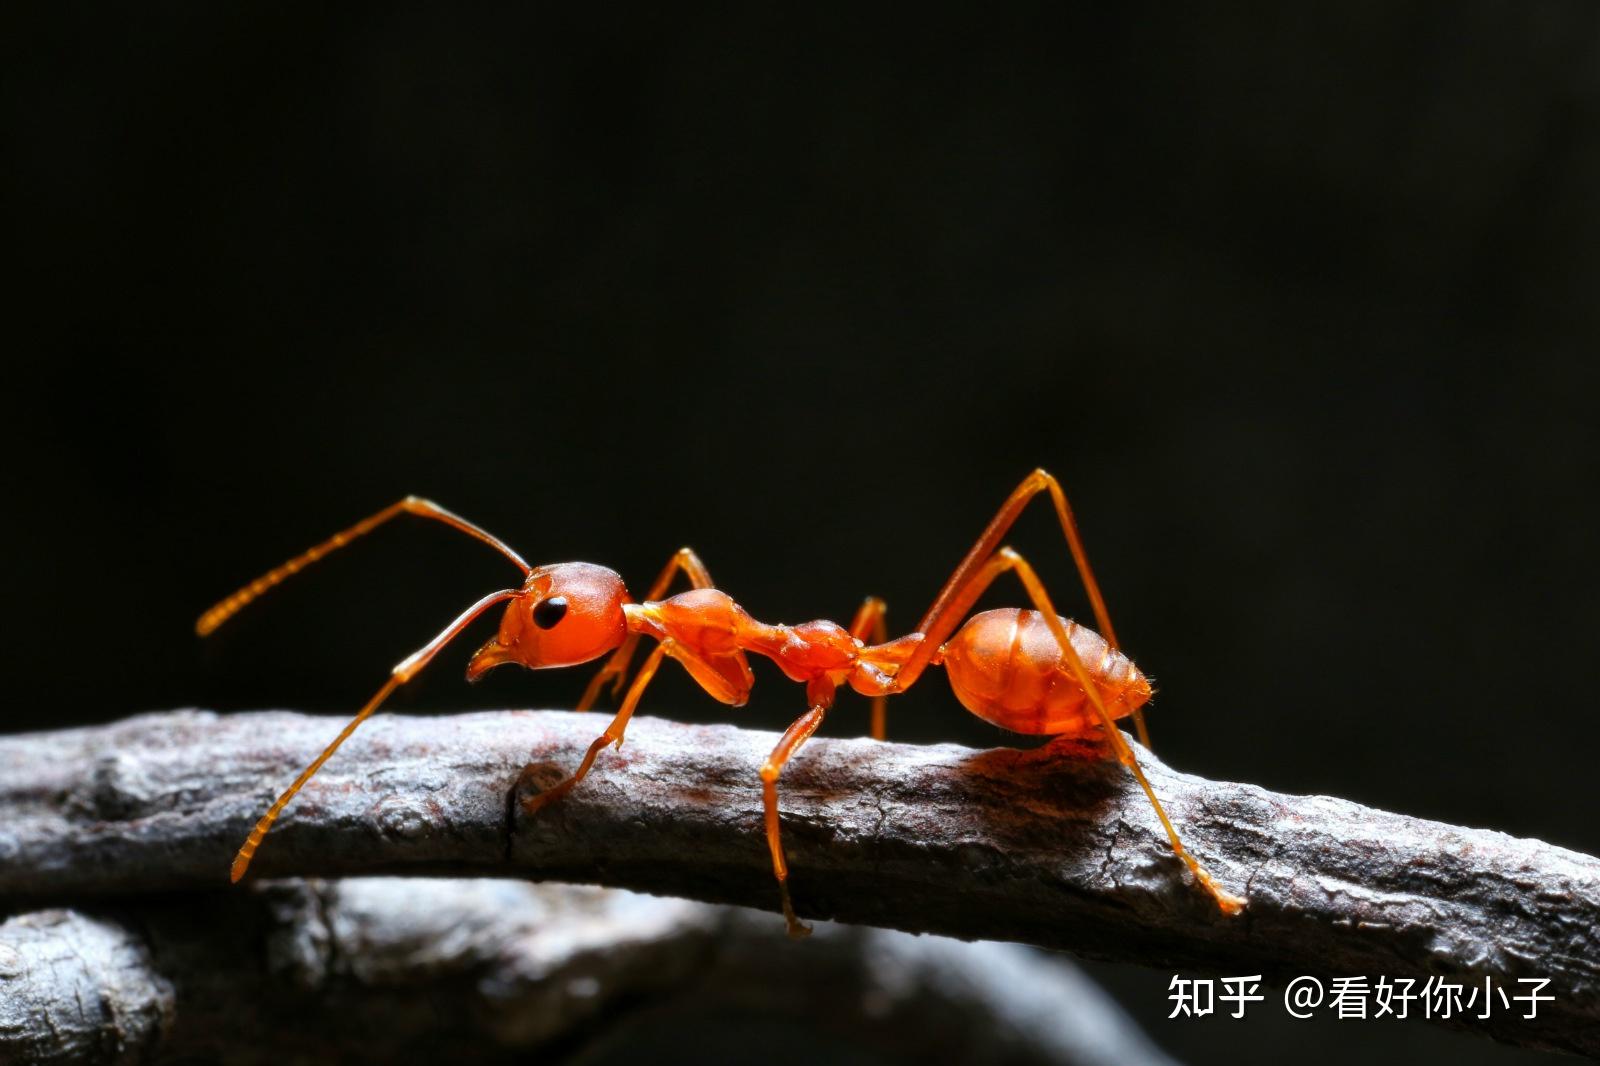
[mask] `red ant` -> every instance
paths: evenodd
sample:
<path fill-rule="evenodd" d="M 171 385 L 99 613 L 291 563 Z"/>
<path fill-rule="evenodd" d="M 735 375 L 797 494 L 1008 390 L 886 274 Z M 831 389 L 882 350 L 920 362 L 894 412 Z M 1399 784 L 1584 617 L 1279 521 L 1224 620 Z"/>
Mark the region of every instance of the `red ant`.
<path fill-rule="evenodd" d="M 783 766 L 821 724 L 842 684 L 872 699 L 872 736 L 885 737 L 885 698 L 910 688 L 929 665 L 944 665 L 959 701 L 976 715 L 1011 731 L 1109 750 L 1135 776 L 1151 802 L 1178 857 L 1226 914 L 1237 914 L 1247 901 L 1225 891 L 1184 847 L 1114 720 L 1131 715 L 1141 742 L 1149 746 L 1141 708 L 1151 696 L 1150 682 L 1120 651 L 1064 492 L 1054 477 L 1040 468 L 1022 481 L 964 557 L 912 634 L 887 640 L 884 601 L 868 597 L 847 629 L 825 619 L 791 626 L 760 623 L 714 586 L 707 568 L 689 547 L 678 550 L 640 603 L 632 602 L 618 573 L 581 561 L 533 568 L 498 538 L 428 501 L 413 496 L 391 505 L 257 579 L 211 608 L 197 621 L 196 632 L 205 637 L 247 604 L 294 573 L 400 514 L 412 514 L 443 522 L 494 547 L 523 572 L 523 584 L 481 598 L 424 647 L 394 666 L 391 677 L 258 821 L 233 861 L 230 878 L 237 883 L 279 813 L 342 743 L 396 688 L 414 678 L 446 644 L 491 607 L 506 603 L 497 635 L 475 653 L 466 669 L 469 682 L 507 662 L 533 669 L 578 665 L 612 653 L 579 701 L 578 710 L 590 709 L 608 679 L 621 692 L 641 636 L 658 641 L 626 692 L 617 715 L 590 747 L 573 775 L 523 803 L 529 814 L 568 792 L 587 774 L 602 748 L 622 744 L 628 722 L 665 657 L 674 658 L 713 697 L 734 707 L 746 703 L 754 681 L 746 652 L 771 658 L 789 678 L 805 684 L 809 709 L 788 728 L 760 770 L 767 840 L 790 934 L 809 932 L 795 915 L 787 887 L 788 869 L 780 838 L 777 785 Z M 1048 491 L 1091 603 L 1100 634 L 1059 616 L 1030 563 L 1001 541 L 1030 500 Z M 962 621 L 991 582 L 1009 570 L 1021 581 L 1035 609 L 992 609 Z M 662 599 L 679 572 L 693 589 Z"/>

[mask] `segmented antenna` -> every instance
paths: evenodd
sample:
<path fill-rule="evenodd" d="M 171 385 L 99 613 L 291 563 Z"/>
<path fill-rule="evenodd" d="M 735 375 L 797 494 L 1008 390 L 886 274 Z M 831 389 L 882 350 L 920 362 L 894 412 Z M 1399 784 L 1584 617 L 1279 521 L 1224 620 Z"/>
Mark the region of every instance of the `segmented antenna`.
<path fill-rule="evenodd" d="M 440 521 L 497 549 L 527 575 L 532 569 L 515 551 L 491 534 L 428 500 L 414 496 L 408 496 L 347 528 L 249 583 L 205 611 L 196 622 L 195 629 L 199 636 L 206 637 L 246 606 L 267 591 L 316 561 L 357 539 L 400 514 L 407 513 Z"/>

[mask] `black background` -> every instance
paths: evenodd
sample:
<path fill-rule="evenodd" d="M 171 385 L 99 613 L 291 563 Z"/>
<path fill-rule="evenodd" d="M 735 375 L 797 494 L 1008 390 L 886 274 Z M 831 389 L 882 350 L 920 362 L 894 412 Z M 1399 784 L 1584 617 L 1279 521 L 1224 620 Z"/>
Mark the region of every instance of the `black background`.
<path fill-rule="evenodd" d="M 1161 686 L 1150 720 L 1159 751 L 1177 767 L 1600 851 L 1593 815 L 1597 333 L 1600 271 L 1600 15 L 1589 5 L 1381 5 L 1196 13 L 1113 10 L 885 14 L 494 11 L 389 6 L 84 9 L 6 34 L 4 199 L 18 296 L 6 411 L 6 728 L 53 728 L 179 705 L 349 710 L 463 606 L 516 575 L 490 552 L 431 523 L 402 523 L 285 587 L 204 645 L 189 630 L 206 604 L 318 538 L 409 491 L 428 495 L 500 534 L 535 562 L 587 558 L 644 584 L 680 543 L 695 545 L 723 587 L 764 620 L 847 619 L 866 592 L 889 599 L 891 628 L 910 626 L 1005 494 L 1036 464 L 1065 481 L 1126 646 Z M 1184 1059 L 1263 1057 L 1316 1033 L 1305 1054 L 1518 1056 L 1488 1044 L 1389 1022 L 1296 1028 L 1271 1004 L 1244 1024 L 1150 1022 L 1157 1038 Z M 570 704 L 589 670 L 459 681 L 477 630 L 392 704 L 397 711 Z M 801 710 L 799 690 L 762 666 L 751 707 L 728 712 L 676 676 L 657 683 L 646 711 L 778 729 Z M 938 673 L 890 707 L 893 737 L 997 745 L 1009 738 L 960 710 Z M 1065 548 L 1045 508 L 1013 534 L 1073 613 L 1083 609 Z M 1130 1008 L 1160 1018 L 1169 974 L 1105 968 Z M 862 732 L 865 701 L 843 702 L 827 729 Z"/>

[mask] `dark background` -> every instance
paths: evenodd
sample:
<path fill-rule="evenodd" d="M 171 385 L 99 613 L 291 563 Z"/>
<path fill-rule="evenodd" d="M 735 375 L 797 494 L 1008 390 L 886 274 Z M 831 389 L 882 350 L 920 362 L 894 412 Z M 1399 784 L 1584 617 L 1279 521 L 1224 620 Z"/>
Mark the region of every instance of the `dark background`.
<path fill-rule="evenodd" d="M 891 629 L 911 626 L 1000 500 L 1036 464 L 1064 479 L 1127 649 L 1161 685 L 1150 723 L 1161 755 L 1184 769 L 1600 850 L 1593 814 L 1597 342 L 1600 338 L 1600 12 L 1591 6 L 1373 4 L 1204 13 L 1109 10 L 889 14 L 464 12 L 391 6 L 84 9 L 6 33 L 4 199 L 17 302 L 7 406 L 5 728 L 53 728 L 179 705 L 350 710 L 461 607 L 516 575 L 490 552 L 431 523 L 404 522 L 286 587 L 203 645 L 189 628 L 200 609 L 262 570 L 408 491 L 428 495 L 500 534 L 535 562 L 580 558 L 616 567 L 640 590 L 679 543 L 696 546 L 724 588 L 761 619 L 847 618 L 866 592 L 889 599 Z M 1506 1063 L 1517 1053 L 1433 1030 L 1382 1023 L 1288 1026 L 1277 1006 L 1246 1023 L 1151 1024 L 1157 1039 L 1186 1060 L 1267 1058 L 1304 1039 L 1304 1062 L 1433 1053 Z M 500 672 L 469 690 L 459 672 L 486 623 L 392 704 L 397 711 L 570 704 L 588 675 Z M 779 728 L 802 710 L 799 691 L 761 664 L 751 707 L 729 712 L 674 675 L 651 690 L 646 712 Z M 1010 738 L 961 711 L 937 673 L 890 708 L 893 737 L 996 745 Z M 1073 613 L 1083 609 L 1065 547 L 1044 508 L 1013 535 Z M 1130 1009 L 1163 1017 L 1168 974 L 1105 968 Z M 844 700 L 828 730 L 864 731 L 864 701 Z"/>

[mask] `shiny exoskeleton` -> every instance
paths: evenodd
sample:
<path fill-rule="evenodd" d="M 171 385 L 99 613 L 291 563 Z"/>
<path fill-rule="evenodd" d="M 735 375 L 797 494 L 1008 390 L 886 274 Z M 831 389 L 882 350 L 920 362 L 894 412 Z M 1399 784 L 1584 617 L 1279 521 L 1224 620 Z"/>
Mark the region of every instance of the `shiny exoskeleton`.
<path fill-rule="evenodd" d="M 891 641 L 886 635 L 883 600 L 868 598 L 847 628 L 823 619 L 790 626 L 760 622 L 714 585 L 706 567 L 690 548 L 679 549 L 639 603 L 632 599 L 618 573 L 581 561 L 532 567 L 496 537 L 426 500 L 409 497 L 365 519 L 242 588 L 201 616 L 196 629 L 205 636 L 260 594 L 323 556 L 402 513 L 439 520 L 496 548 L 524 572 L 522 584 L 483 597 L 428 644 L 396 666 L 389 680 L 261 818 L 233 861 L 232 878 L 242 877 L 263 837 L 286 804 L 365 718 L 473 621 L 498 604 L 505 607 L 496 635 L 474 654 L 466 671 L 469 681 L 504 663 L 537 669 L 577 665 L 611 653 L 578 705 L 588 710 L 608 681 L 623 696 L 620 709 L 568 779 L 523 801 L 530 814 L 580 783 L 606 745 L 621 745 L 628 722 L 664 659 L 673 658 L 710 696 L 734 707 L 746 703 L 754 682 L 748 655 L 763 655 L 805 688 L 808 710 L 789 727 L 760 769 L 767 841 L 790 933 L 804 934 L 788 892 L 788 869 L 780 835 L 778 781 L 785 763 L 819 727 L 842 687 L 873 699 L 872 734 L 885 736 L 885 699 L 911 687 L 930 665 L 942 665 L 959 700 L 969 711 L 1008 730 L 1100 746 L 1130 769 L 1150 799 L 1175 852 L 1224 913 L 1238 913 L 1246 901 L 1223 890 L 1182 844 L 1115 720 L 1131 716 L 1141 740 L 1148 744 L 1141 709 L 1151 696 L 1149 680 L 1119 650 L 1101 594 L 1088 564 L 1070 507 L 1055 477 L 1037 469 L 1017 487 L 952 574 L 915 630 Z M 1001 541 L 1029 500 L 1048 492 L 1091 602 L 1099 632 L 1060 617 L 1030 564 Z M 1033 607 L 991 610 L 969 616 L 977 599 L 999 575 L 1014 572 Z M 630 665 L 643 637 L 656 645 L 629 683 Z M 679 573 L 693 586 L 687 592 L 665 595 Z"/>

